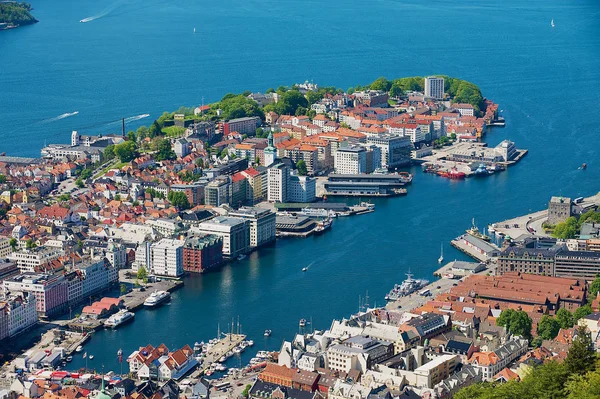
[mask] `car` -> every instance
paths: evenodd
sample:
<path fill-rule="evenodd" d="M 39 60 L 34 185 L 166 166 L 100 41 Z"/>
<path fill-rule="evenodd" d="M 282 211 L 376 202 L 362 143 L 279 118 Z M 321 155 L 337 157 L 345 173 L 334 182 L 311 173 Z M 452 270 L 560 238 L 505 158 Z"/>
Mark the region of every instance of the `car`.
<path fill-rule="evenodd" d="M 441 286 L 437 286 L 436 289 L 441 289 Z"/>
<path fill-rule="evenodd" d="M 457 286 L 458 284 L 457 283 L 453 283 L 453 286 Z"/>

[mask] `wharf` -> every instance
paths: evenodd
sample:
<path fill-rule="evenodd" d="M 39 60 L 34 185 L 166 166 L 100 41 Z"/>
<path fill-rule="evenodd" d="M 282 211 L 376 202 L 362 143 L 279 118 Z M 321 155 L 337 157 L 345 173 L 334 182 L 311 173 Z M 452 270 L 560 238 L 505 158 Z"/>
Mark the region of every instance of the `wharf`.
<path fill-rule="evenodd" d="M 225 337 L 221 338 L 206 354 L 201 365 L 189 376 L 193 379 L 198 379 L 213 363 L 218 362 L 220 358 L 240 344 L 246 337 L 246 335 L 240 334 L 225 334 Z"/>
<path fill-rule="evenodd" d="M 441 278 L 431 282 L 417 291 L 407 296 L 402 297 L 395 301 L 388 301 L 386 308 L 390 310 L 394 310 L 401 309 L 408 312 L 425 304 L 429 300 L 442 293 L 449 292 L 452 287 L 457 284 L 459 280 L 445 278 Z M 430 289 L 431 296 L 423 296 L 418 293 L 426 289 Z"/>
<path fill-rule="evenodd" d="M 485 251 L 483 253 L 470 246 L 466 244 L 464 238 L 469 235 L 466 233 L 450 241 L 451 245 L 462 252 L 471 257 L 481 262 L 487 263 L 492 257 L 487 254 L 491 251 Z M 486 242 L 482 240 L 476 239 L 487 245 L 493 250 L 500 250 L 492 243 Z"/>

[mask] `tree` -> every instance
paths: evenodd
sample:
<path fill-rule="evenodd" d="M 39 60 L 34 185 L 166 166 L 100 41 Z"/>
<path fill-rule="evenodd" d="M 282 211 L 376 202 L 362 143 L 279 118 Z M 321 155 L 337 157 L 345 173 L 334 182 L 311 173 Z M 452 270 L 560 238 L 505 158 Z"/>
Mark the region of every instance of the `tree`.
<path fill-rule="evenodd" d="M 143 266 L 141 266 L 138 270 L 136 276 L 138 280 L 142 280 L 145 284 L 147 282 L 148 274 L 148 273 L 145 267 Z"/>
<path fill-rule="evenodd" d="M 502 311 L 498 318 L 496 320 L 496 324 L 499 326 L 505 327 L 506 331 L 510 329 L 510 323 L 512 319 L 513 315 L 516 311 L 512 309 L 509 308 Z"/>
<path fill-rule="evenodd" d="M 584 326 L 579 326 L 577 330 L 577 335 L 570 348 L 564 363 L 567 371 L 573 374 L 582 374 L 595 369 L 595 364 L 596 356 L 593 349 L 591 335 Z"/>
<path fill-rule="evenodd" d="M 4 174 L 0 174 L 0 184 L 2 184 L 6 183 L 7 179 L 5 175 Z"/>
<path fill-rule="evenodd" d="M 578 320 L 594 312 L 593 311 L 593 310 L 589 304 L 585 304 L 587 305 L 582 306 L 575 310 L 573 314 L 573 320 L 576 324 Z"/>
<path fill-rule="evenodd" d="M 571 376 L 570 380 L 566 384 L 566 389 L 569 393 L 566 399 L 596 399 L 600 398 L 600 372 L 596 370 L 596 371 L 588 373 L 584 375 L 579 375 Z"/>
<path fill-rule="evenodd" d="M 158 122 L 158 121 L 155 120 L 152 124 L 148 130 L 147 137 L 153 138 L 157 136 L 161 135 L 161 128 Z"/>
<path fill-rule="evenodd" d="M 540 338 L 544 340 L 549 340 L 553 339 L 557 336 L 560 329 L 561 328 L 559 322 L 555 319 L 545 314 L 540 320 L 537 327 L 537 332 Z"/>
<path fill-rule="evenodd" d="M 569 217 L 563 222 L 561 222 L 555 225 L 552 235 L 556 238 L 563 239 L 569 239 L 573 238 L 577 235 L 578 229 L 578 223 L 576 217 Z"/>
<path fill-rule="evenodd" d="M 556 315 L 556 319 L 559 324 L 560 328 L 567 329 L 573 327 L 574 323 L 574 319 L 573 314 L 566 309 L 562 308 L 557 311 Z"/>
<path fill-rule="evenodd" d="M 155 158 L 157 161 L 170 160 L 176 159 L 176 155 L 171 146 L 170 140 L 165 138 L 166 139 L 159 139 L 156 143 L 157 154 L 156 154 Z"/>
<path fill-rule="evenodd" d="M 75 183 L 79 188 L 83 188 L 85 185 L 82 179 L 80 178 L 76 180 Z"/>
<path fill-rule="evenodd" d="M 18 241 L 14 238 L 15 237 L 11 238 L 9 242 L 10 242 L 10 245 L 13 251 L 15 251 Z"/>
<path fill-rule="evenodd" d="M 136 136 L 138 140 L 142 140 L 144 138 L 148 137 L 149 129 L 145 126 L 140 126 L 136 131 Z"/>
<path fill-rule="evenodd" d="M 197 158 L 195 162 L 196 166 L 198 166 L 200 168 L 204 168 L 204 162 L 203 158 Z"/>
<path fill-rule="evenodd" d="M 523 311 L 516 311 L 512 309 L 504 309 L 496 321 L 497 325 L 505 327 L 507 331 L 514 335 L 522 336 L 528 339 L 531 339 L 532 319 Z"/>
<path fill-rule="evenodd" d="M 121 283 L 120 286 L 120 293 L 121 295 L 125 295 L 127 292 L 127 286 L 123 283 Z"/>
<path fill-rule="evenodd" d="M 104 159 L 108 160 L 113 159 L 116 155 L 114 151 L 115 147 L 115 146 L 111 144 L 106 147 L 103 154 L 104 155 Z"/>
<path fill-rule="evenodd" d="M 131 141 L 135 142 L 137 138 L 136 135 L 137 134 L 133 131 L 129 131 L 127 134 L 127 138 L 130 142 Z"/>
<path fill-rule="evenodd" d="M 377 79 L 372 83 L 371 82 L 370 89 L 372 90 L 389 91 L 392 85 L 392 82 L 391 82 L 384 77 L 381 77 Z"/>
<path fill-rule="evenodd" d="M 247 398 L 249 396 L 249 392 L 252 386 L 251 384 L 247 384 L 241 394 L 243 396 Z"/>
<path fill-rule="evenodd" d="M 299 175 L 302 176 L 306 176 L 307 174 L 307 168 L 306 164 L 304 160 L 300 160 L 296 163 L 296 167 Z"/>
<path fill-rule="evenodd" d="M 403 91 L 401 87 L 395 82 L 393 82 L 389 90 L 389 93 L 390 97 L 399 97 L 403 95 Z"/>
<path fill-rule="evenodd" d="M 37 245 L 32 239 L 28 239 L 26 242 L 26 249 L 33 249 L 37 247 Z"/>
<path fill-rule="evenodd" d="M 168 199 L 171 203 L 174 206 L 181 210 L 184 210 L 189 208 L 190 206 L 189 201 L 187 197 L 184 192 L 178 191 L 170 191 L 168 194 Z"/>
<path fill-rule="evenodd" d="M 588 291 L 588 298 L 591 300 L 595 299 L 595 298 L 600 290 L 600 277 L 597 276 L 590 285 Z"/>
<path fill-rule="evenodd" d="M 137 155 L 136 146 L 135 142 L 131 141 L 124 141 L 114 147 L 115 156 L 119 157 L 121 162 L 129 162 L 133 160 Z"/>

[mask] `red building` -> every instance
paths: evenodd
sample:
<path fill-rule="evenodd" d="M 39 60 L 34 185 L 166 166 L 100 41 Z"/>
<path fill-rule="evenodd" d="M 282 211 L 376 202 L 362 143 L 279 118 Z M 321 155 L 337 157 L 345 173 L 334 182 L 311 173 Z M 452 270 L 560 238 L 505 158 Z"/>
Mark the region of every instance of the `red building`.
<path fill-rule="evenodd" d="M 209 269 L 219 266 L 223 261 L 223 256 L 222 252 L 223 244 L 223 239 L 219 236 L 210 234 L 199 235 L 188 237 L 185 242 L 183 249 L 183 267 L 185 272 L 201 273 Z"/>

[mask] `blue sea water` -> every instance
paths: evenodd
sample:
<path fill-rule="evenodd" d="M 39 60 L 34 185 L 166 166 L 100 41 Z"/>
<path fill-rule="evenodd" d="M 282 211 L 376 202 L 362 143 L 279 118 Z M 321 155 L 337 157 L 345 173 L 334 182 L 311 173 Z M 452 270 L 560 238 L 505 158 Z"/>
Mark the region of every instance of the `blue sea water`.
<path fill-rule="evenodd" d="M 37 156 L 44 142 L 68 142 L 72 129 L 88 133 L 119 132 L 119 119 L 148 113 L 151 117 L 128 124 L 130 128 L 149 123 L 164 111 L 218 100 L 227 92 L 255 91 L 310 80 L 323 85 L 346 87 L 368 83 L 382 75 L 389 78 L 440 73 L 467 79 L 479 85 L 485 95 L 500 104 L 508 127 L 493 129 L 487 139 L 492 145 L 506 138 L 531 151 L 517 166 L 488 178 L 456 182 L 424 174 L 414 168 L 415 178 L 407 197 L 376 201 L 376 212 L 358 217 L 336 220 L 330 233 L 304 240 L 283 240 L 217 272 L 185 279 L 185 288 L 174 293 L 171 304 L 152 311 L 139 311 L 134 322 L 120 329 L 96 333 L 85 349 L 96 358 L 88 366 L 99 368 L 101 364 L 118 370 L 116 351 L 121 347 L 126 355 L 146 343 L 180 346 L 216 336 L 218 322 L 223 330 L 238 315 L 244 331 L 257 342 L 257 349 L 276 349 L 298 329 L 298 319 L 312 317 L 315 328 L 327 328 L 332 318 L 353 313 L 368 289 L 371 304 L 381 303 L 388 288 L 402 279 L 409 266 L 417 276 L 429 278 L 437 267 L 440 241 L 446 244 L 445 259 L 465 258 L 446 243 L 462 232 L 474 217 L 481 228 L 488 223 L 546 207 L 550 195 L 583 196 L 600 191 L 600 150 L 597 111 L 600 101 L 600 6 L 596 0 L 569 2 L 550 0 L 488 2 L 472 1 L 356 1 L 224 0 L 219 2 L 150 0 L 112 1 L 32 1 L 38 24 L 0 33 L 0 150 L 12 155 Z M 269 327 L 274 335 L 265 341 L 261 333 Z M 72 366 L 81 367 L 85 362 L 78 356 Z M 576 169 L 585 161 L 589 167 L 584 171 Z M 84 24 L 79 20 L 98 17 Z"/>

